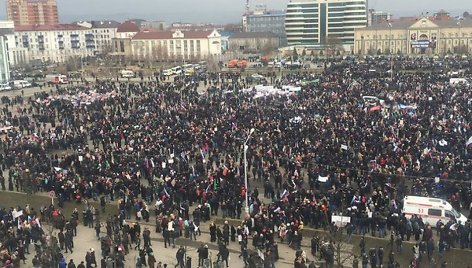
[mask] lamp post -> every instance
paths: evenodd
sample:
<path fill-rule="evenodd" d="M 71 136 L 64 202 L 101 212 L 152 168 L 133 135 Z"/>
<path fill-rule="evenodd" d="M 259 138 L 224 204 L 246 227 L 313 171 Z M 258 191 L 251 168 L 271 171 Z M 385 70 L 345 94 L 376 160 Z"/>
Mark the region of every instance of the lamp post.
<path fill-rule="evenodd" d="M 388 26 L 389 28 L 389 44 L 390 60 L 390 74 L 392 81 L 393 79 L 393 63 L 392 46 L 392 25 L 390 22 Z"/>
<path fill-rule="evenodd" d="M 255 130 L 256 129 L 252 128 L 251 129 L 244 143 L 244 168 L 245 186 L 246 191 L 245 196 L 245 210 L 246 214 L 249 214 L 249 206 L 248 185 L 247 166 L 247 152 L 248 146 L 247 144 L 248 142 Z"/>

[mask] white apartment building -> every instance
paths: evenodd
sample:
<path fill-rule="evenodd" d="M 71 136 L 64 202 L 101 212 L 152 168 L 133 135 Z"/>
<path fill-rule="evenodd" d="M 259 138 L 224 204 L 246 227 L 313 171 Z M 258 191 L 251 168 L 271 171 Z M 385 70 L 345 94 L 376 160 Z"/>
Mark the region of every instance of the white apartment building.
<path fill-rule="evenodd" d="M 131 49 L 133 58 L 138 59 L 195 59 L 203 59 L 209 56 L 221 55 L 221 36 L 216 30 L 212 31 L 178 31 L 172 32 L 168 31 L 164 32 L 139 32 L 131 39 Z"/>
<path fill-rule="evenodd" d="M 86 28 L 91 29 L 94 35 L 95 47 L 95 54 L 100 54 L 105 52 L 111 52 L 113 43 L 112 41 L 117 35 L 117 28 L 120 23 L 113 21 L 87 21 L 83 22 L 79 22 L 76 24 Z"/>
<path fill-rule="evenodd" d="M 342 45 L 349 46 L 354 44 L 354 30 L 358 28 L 362 28 L 367 26 L 367 0 L 295 0 L 287 4 L 287 8 L 285 22 L 285 27 L 288 45 L 307 45 L 324 44 L 328 42 L 331 37 L 339 40 Z"/>
<path fill-rule="evenodd" d="M 75 24 L 59 24 L 55 25 L 38 25 L 16 26 L 14 36 L 17 51 L 27 50 L 26 54 L 27 62 L 36 61 L 55 63 L 61 63 L 65 62 L 70 58 L 80 58 L 94 55 L 96 50 L 95 40 L 95 36 L 92 30 Z"/>
<path fill-rule="evenodd" d="M 8 82 L 10 77 L 9 62 L 7 49 L 5 39 L 5 37 L 0 35 L 0 84 L 3 84 Z"/>
<path fill-rule="evenodd" d="M 10 53 L 9 46 L 9 39 L 13 40 L 13 21 L 0 21 L 0 84 L 8 82 L 10 77 L 10 60 L 9 51 Z"/>

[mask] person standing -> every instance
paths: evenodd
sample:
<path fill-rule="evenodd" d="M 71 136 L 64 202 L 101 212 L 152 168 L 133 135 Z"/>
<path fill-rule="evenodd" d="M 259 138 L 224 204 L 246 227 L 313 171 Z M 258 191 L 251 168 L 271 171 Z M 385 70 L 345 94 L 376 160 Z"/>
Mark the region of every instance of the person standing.
<path fill-rule="evenodd" d="M 198 253 L 199 262 L 198 260 L 198 266 L 203 266 L 204 261 L 207 259 L 208 259 L 208 246 L 206 245 L 201 244 L 197 251 Z"/>
<path fill-rule="evenodd" d="M 218 262 L 221 258 L 221 261 L 226 263 L 226 267 L 229 267 L 228 261 L 229 255 L 229 251 L 227 247 L 223 244 L 221 243 L 219 247 L 218 260 L 217 260 Z"/>
<path fill-rule="evenodd" d="M 60 250 L 64 250 L 65 240 L 65 236 L 62 230 L 60 230 L 60 232 L 58 234 L 58 238 L 60 246 Z"/>
<path fill-rule="evenodd" d="M 180 246 L 180 247 L 176 253 L 176 257 L 177 263 L 175 266 L 176 267 L 184 268 L 185 266 L 184 258 L 185 252 L 185 248 L 184 250 L 183 246 Z"/>
<path fill-rule="evenodd" d="M 68 253 L 68 249 L 71 253 L 72 255 L 73 251 L 73 249 L 72 251 L 73 245 L 73 239 L 72 232 L 68 231 L 67 230 L 64 239 L 65 237 L 64 243 L 65 241 L 65 253 Z"/>
<path fill-rule="evenodd" d="M 76 268 L 76 266 L 73 260 L 74 259 L 70 259 L 69 264 L 68 262 L 67 268 Z"/>
<path fill-rule="evenodd" d="M 153 253 L 151 252 L 149 253 L 148 254 L 148 264 L 150 268 L 155 268 L 156 259 L 155 258 Z"/>

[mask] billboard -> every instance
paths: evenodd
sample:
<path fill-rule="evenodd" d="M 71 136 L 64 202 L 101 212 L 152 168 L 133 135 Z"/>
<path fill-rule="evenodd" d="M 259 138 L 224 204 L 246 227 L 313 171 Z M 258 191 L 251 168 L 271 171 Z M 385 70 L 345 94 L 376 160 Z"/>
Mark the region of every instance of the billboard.
<path fill-rule="evenodd" d="M 411 46 L 414 48 L 429 48 L 430 46 L 431 41 L 429 40 L 415 40 L 411 41 Z"/>

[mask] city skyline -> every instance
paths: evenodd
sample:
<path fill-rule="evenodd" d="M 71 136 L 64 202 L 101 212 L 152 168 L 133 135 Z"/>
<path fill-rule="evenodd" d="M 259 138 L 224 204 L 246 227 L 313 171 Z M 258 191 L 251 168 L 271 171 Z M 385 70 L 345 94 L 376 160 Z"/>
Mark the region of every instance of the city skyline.
<path fill-rule="evenodd" d="M 245 0 L 200 0 L 198 6 L 193 6 L 192 9 L 180 10 L 176 8 L 190 4 L 190 0 L 175 0 L 169 3 L 158 3 L 152 0 L 140 0 L 141 5 L 135 5 L 129 6 L 130 2 L 123 0 L 102 0 L 98 1 L 88 0 L 81 0 L 72 2 L 68 0 L 57 0 L 59 12 L 60 21 L 65 23 L 80 20 L 103 19 L 111 19 L 123 21 L 127 19 L 138 18 L 150 20 L 161 20 L 169 22 L 179 22 L 177 21 L 197 23 L 199 22 L 232 23 L 239 22 L 245 7 Z M 402 0 L 398 0 L 394 3 L 386 0 L 371 0 L 368 7 L 374 9 L 391 13 L 396 17 L 403 16 L 413 16 L 428 12 L 431 14 L 443 8 L 454 15 L 461 15 L 466 9 L 462 10 L 461 7 L 466 7 L 470 0 L 453 0 L 449 1 L 446 7 L 442 1 L 419 0 L 415 1 Z M 274 0 L 266 1 L 251 1 L 251 8 L 260 3 L 266 4 L 268 9 L 285 9 L 286 5 L 289 0 Z M 0 19 L 6 19 L 6 11 L 4 7 L 0 11 Z M 6 7 L 6 0 L 1 0 L 1 6 Z"/>

